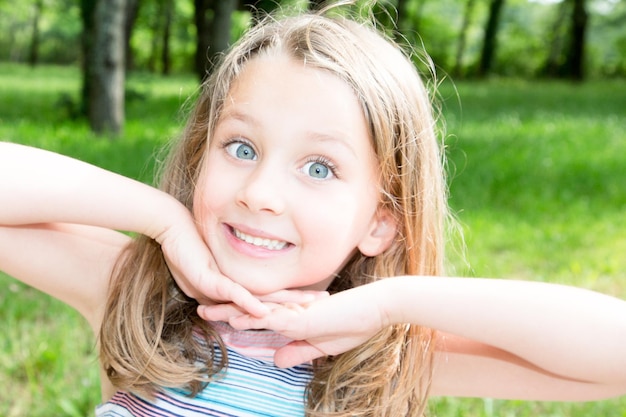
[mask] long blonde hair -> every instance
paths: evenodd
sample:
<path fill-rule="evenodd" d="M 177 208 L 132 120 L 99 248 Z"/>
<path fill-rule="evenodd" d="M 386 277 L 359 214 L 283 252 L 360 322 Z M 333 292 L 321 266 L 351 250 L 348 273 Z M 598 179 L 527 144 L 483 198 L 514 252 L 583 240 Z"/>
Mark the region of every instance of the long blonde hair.
<path fill-rule="evenodd" d="M 354 256 L 331 285 L 330 291 L 339 291 L 387 277 L 402 275 L 441 275 L 443 266 L 444 226 L 447 214 L 441 147 L 437 137 L 431 99 L 411 60 L 398 46 L 372 26 L 341 17 L 306 14 L 277 20 L 269 18 L 252 28 L 225 56 L 206 83 L 181 139 L 172 150 L 162 173 L 160 188 L 177 198 L 191 210 L 195 185 L 206 149 L 230 86 L 250 60 L 262 52 L 277 51 L 314 67 L 334 74 L 353 88 L 369 124 L 373 148 L 380 163 L 381 204 L 392 212 L 398 224 L 398 233 L 390 248 L 377 257 Z M 130 245 L 116 269 L 101 331 L 101 357 L 107 373 L 113 383 L 120 388 L 148 395 L 160 387 L 186 387 L 193 396 L 226 362 L 214 363 L 211 342 L 224 349 L 219 337 L 208 324 L 197 318 L 195 301 L 184 296 L 171 277 L 157 243 L 141 236 Z M 307 413 L 312 416 L 419 416 L 423 414 L 430 381 L 434 343 L 432 330 L 406 324 L 384 329 L 368 342 L 348 352 L 314 362 L 314 378 L 309 385 Z"/>

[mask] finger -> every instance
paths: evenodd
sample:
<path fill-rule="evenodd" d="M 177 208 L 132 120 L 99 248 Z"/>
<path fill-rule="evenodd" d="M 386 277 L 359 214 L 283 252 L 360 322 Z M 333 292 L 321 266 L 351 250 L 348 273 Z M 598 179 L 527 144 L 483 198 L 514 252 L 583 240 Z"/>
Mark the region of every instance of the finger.
<path fill-rule="evenodd" d="M 236 284 L 232 284 L 235 286 L 232 290 L 232 295 L 231 300 L 246 311 L 256 317 L 262 317 L 266 315 L 270 312 L 270 309 L 259 300 L 242 287 Z"/>
<path fill-rule="evenodd" d="M 271 311 L 261 301 L 255 297 L 243 287 L 227 278 L 222 276 L 218 276 L 211 279 L 206 279 L 202 281 L 208 285 L 200 290 L 207 296 L 216 300 L 232 302 L 238 305 L 245 311 L 256 317 L 262 317 Z"/>
<path fill-rule="evenodd" d="M 229 318 L 229 324 L 234 328 L 238 330 L 253 330 L 268 329 L 275 330 L 270 327 L 270 321 L 267 316 L 261 317 L 255 317 L 248 314 L 235 317 Z"/>
<path fill-rule="evenodd" d="M 258 297 L 260 301 L 279 303 L 291 303 L 306 304 L 329 296 L 328 291 L 314 291 L 292 290 L 283 290 Z"/>
<path fill-rule="evenodd" d="M 304 308 L 298 304 L 292 303 L 281 304 L 265 303 L 265 306 L 271 309 L 271 312 L 262 317 L 255 317 L 249 314 L 246 314 L 230 318 L 229 323 L 232 327 L 239 330 L 256 329 L 264 329 L 273 330 L 284 335 L 292 338 L 296 338 L 299 320 L 299 314 L 303 312 Z"/>
<path fill-rule="evenodd" d="M 227 322 L 231 318 L 240 316 L 247 313 L 235 304 L 231 303 L 227 303 L 223 304 L 203 305 L 198 306 L 197 312 L 199 316 L 205 320 L 210 321 L 223 321 Z"/>
<path fill-rule="evenodd" d="M 275 352 L 274 359 L 276 366 L 283 368 L 289 368 L 301 364 L 310 362 L 314 359 L 326 356 L 326 354 L 312 345 L 305 341 L 294 341 L 280 348 Z"/>

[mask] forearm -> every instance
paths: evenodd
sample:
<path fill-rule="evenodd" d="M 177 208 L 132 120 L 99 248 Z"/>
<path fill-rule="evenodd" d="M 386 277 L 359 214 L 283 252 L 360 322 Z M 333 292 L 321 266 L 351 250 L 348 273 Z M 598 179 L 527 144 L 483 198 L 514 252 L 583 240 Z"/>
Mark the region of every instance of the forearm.
<path fill-rule="evenodd" d="M 46 151 L 0 142 L 0 226 L 17 226 L 54 223 L 95 226 L 102 228 L 141 233 L 155 239 L 159 243 L 170 271 L 179 286 L 188 296 L 202 300 L 232 301 L 243 309 L 257 315 L 264 315 L 268 309 L 246 290 L 221 274 L 216 267 L 209 249 L 197 230 L 195 221 L 188 209 L 173 197 L 155 188 L 76 160 Z M 86 274 L 93 274 L 93 267 L 85 264 L 73 246 L 63 252 L 54 268 L 60 271 L 59 279 L 69 275 L 80 278 Z M 109 278 L 111 263 L 119 253 L 119 239 L 107 239 L 115 247 L 112 251 L 103 249 L 97 244 L 91 244 L 86 250 L 95 255 L 95 261 L 103 272 L 95 279 L 100 284 Z M 43 288 L 46 284 L 40 268 L 25 263 L 25 267 L 11 268 L 17 278 Z M 82 300 L 93 300 L 92 294 L 81 295 Z M 74 245 L 78 239 L 62 239 Z M 3 257 L 11 257 L 10 251 L 5 249 Z M 84 234 L 71 228 L 77 236 Z M 99 254 L 107 252 L 104 260 Z M 0 268 L 6 268 L 3 264 L 0 258 Z M 61 294 L 59 298 L 68 299 Z"/>
<path fill-rule="evenodd" d="M 3 203 L 0 209 L 0 224 L 7 226 L 40 223 L 62 222 L 91 225 L 120 230 L 138 232 L 155 238 L 164 232 L 175 219 L 185 212 L 185 208 L 172 197 L 152 187 L 85 163 L 57 154 L 38 149 L 7 143 L 0 143 L 0 194 Z"/>
<path fill-rule="evenodd" d="M 533 282 L 487 279 L 429 277 L 405 277 L 381 281 L 386 295 L 384 309 L 390 321 L 396 323 L 409 322 L 433 328 L 487 344 L 502 349 L 553 373 L 570 378 L 605 383 L 626 382 L 626 306 L 624 301 L 590 291 L 570 287 Z"/>

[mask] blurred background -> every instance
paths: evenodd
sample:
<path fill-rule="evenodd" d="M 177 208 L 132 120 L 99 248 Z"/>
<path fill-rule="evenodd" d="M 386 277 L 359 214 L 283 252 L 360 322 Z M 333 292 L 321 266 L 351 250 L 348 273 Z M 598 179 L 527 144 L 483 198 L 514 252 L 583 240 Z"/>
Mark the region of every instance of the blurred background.
<path fill-rule="evenodd" d="M 463 233 L 451 232 L 448 256 L 451 275 L 515 278 L 572 284 L 626 299 L 626 0 L 388 0 L 364 7 L 372 1 L 357 1 L 349 8 L 354 14 L 371 10 L 389 36 L 416 51 L 415 62 L 430 87 L 437 92 L 434 102 L 440 110 L 440 126 L 446 150 L 451 205 Z M 187 112 L 214 59 L 260 17 L 278 9 L 318 9 L 319 1 L 151 0 L 0 0 L 0 140 L 27 144 L 63 153 L 152 184 L 160 148 L 180 133 Z M 0 273 L 0 416 L 90 416 L 100 400 L 95 340 L 83 319 L 62 304 Z M 429 415 L 443 417 L 533 416 L 538 417 L 626 416 L 626 398 L 588 403 L 557 403 L 441 398 L 432 400 Z M 424 52 L 433 59 L 435 71 L 424 64 Z"/>
<path fill-rule="evenodd" d="M 123 84 L 123 73 L 142 72 L 157 74 L 195 73 L 200 80 L 204 78 L 214 57 L 236 39 L 245 28 L 265 13 L 282 8 L 316 9 L 323 5 L 323 1 L 289 0 L 192 0 L 185 1 L 163 0 L 36 0 L 13 2 L 4 0 L 0 5 L 0 62 L 22 63 L 34 67 L 49 64 L 81 67 L 82 97 L 71 97 L 79 112 L 89 117 L 93 129 L 117 132 L 123 127 L 123 110 L 108 111 L 114 115 L 98 115 L 91 109 L 123 106 L 115 96 Z M 435 62 L 440 73 L 448 74 L 457 79 L 497 76 L 550 79 L 623 78 L 626 74 L 626 3 L 618 0 L 387 0 L 377 2 L 373 9 L 378 20 L 400 41 L 423 47 Z M 356 1 L 355 9 L 372 1 Z M 98 77 L 106 77 L 105 85 L 99 85 Z M 89 94 L 98 88 L 106 91 Z"/>

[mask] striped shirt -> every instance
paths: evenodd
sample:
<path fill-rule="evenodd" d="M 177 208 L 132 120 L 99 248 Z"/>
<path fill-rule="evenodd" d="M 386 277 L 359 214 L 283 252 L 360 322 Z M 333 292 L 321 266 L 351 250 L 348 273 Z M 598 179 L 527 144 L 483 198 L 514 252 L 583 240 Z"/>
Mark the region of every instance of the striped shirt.
<path fill-rule="evenodd" d="M 112 399 L 96 408 L 96 417 L 159 416 L 165 417 L 184 416 L 231 416 L 244 417 L 275 416 L 304 416 L 305 389 L 312 376 L 311 365 L 302 365 L 287 369 L 277 368 L 273 362 L 273 355 L 276 349 L 287 344 L 290 340 L 276 333 L 269 331 L 238 331 L 223 323 L 213 323 L 227 347 L 228 359 L 228 367 L 220 372 L 220 378 L 210 383 L 197 396 L 190 398 L 184 390 L 166 389 L 156 394 L 155 400 L 147 400 L 130 393 L 122 391 L 117 392 Z M 216 348 L 216 361 L 221 360 L 221 352 Z"/>

